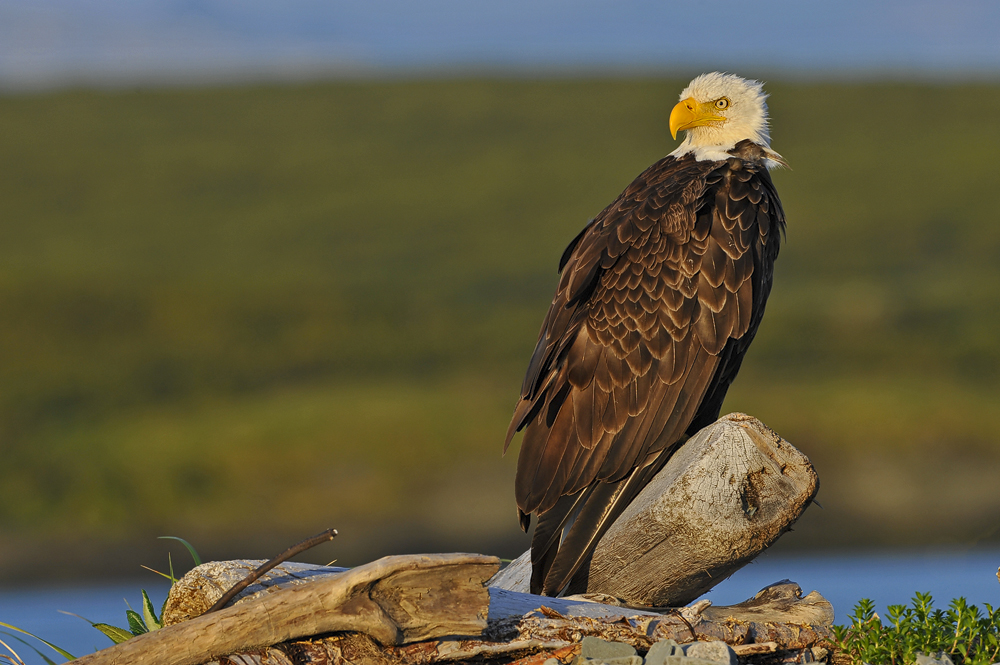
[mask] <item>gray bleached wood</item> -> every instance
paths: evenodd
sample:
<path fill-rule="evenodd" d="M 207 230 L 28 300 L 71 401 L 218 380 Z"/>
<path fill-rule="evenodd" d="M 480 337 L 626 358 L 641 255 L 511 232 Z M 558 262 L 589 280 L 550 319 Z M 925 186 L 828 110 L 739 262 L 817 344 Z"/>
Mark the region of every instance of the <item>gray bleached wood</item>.
<path fill-rule="evenodd" d="M 497 573 L 487 584 L 492 588 L 498 588 L 521 593 L 530 593 L 531 563 L 531 553 L 529 549 Z"/>
<path fill-rule="evenodd" d="M 433 554 L 388 557 L 342 573 L 321 577 L 308 584 L 264 594 L 246 602 L 153 631 L 75 661 L 81 665 L 104 665 L 154 662 L 160 665 L 197 665 L 225 655 L 335 631 L 361 632 L 386 645 L 397 645 L 454 635 L 478 636 L 486 626 L 489 598 L 484 582 L 498 570 L 498 558 L 468 554 Z"/>
<path fill-rule="evenodd" d="M 724 621 L 731 618 L 743 621 L 820 625 L 831 626 L 835 618 L 833 606 L 815 590 L 803 597 L 800 587 L 788 579 L 772 584 L 758 592 L 753 598 L 732 606 L 708 606 L 699 613 L 707 620 L 716 621 Z"/>
<path fill-rule="evenodd" d="M 700 620 L 723 621 L 730 619 L 745 621 L 831 625 L 833 621 L 833 610 L 828 601 L 815 591 L 803 597 L 797 584 L 784 579 L 761 590 L 752 598 L 734 606 L 712 606 L 705 601 L 677 610 L 691 622 Z M 488 619 L 491 623 L 524 616 L 544 606 L 566 617 L 608 619 L 643 616 L 660 616 L 664 608 L 643 609 L 601 602 L 600 596 L 551 598 L 503 588 L 491 583 L 499 578 L 499 574 L 490 581 Z M 165 624 L 170 625 L 196 617 L 215 602 L 229 586 L 263 563 L 249 559 L 206 563 L 190 571 L 171 589 L 163 614 Z M 267 576 L 233 601 L 233 605 L 239 605 L 281 590 L 333 577 L 348 569 L 297 563 L 285 563 L 271 571 Z"/>
<path fill-rule="evenodd" d="M 163 610 L 163 622 L 169 626 L 197 617 L 214 604 L 231 585 L 237 582 L 259 566 L 264 560 L 231 560 L 205 563 L 191 570 L 172 587 Z M 615 618 L 653 613 L 576 598 L 547 598 L 495 587 L 489 589 L 489 620 L 522 616 L 536 610 L 543 604 L 565 616 L 603 618 Z M 349 569 L 287 562 L 275 568 L 233 600 L 231 605 L 240 605 L 284 589 L 331 578 Z"/>
<path fill-rule="evenodd" d="M 818 492 L 819 480 L 808 458 L 756 418 L 736 412 L 723 417 L 689 439 L 611 527 L 598 544 L 590 564 L 586 589 L 571 588 L 569 592 L 607 595 L 633 606 L 676 607 L 691 602 L 760 554 L 797 520 Z M 517 591 L 526 591 L 531 567 L 527 552 L 493 578 L 489 585 Z"/>
<path fill-rule="evenodd" d="M 711 607 L 706 600 L 665 614 L 594 602 L 579 597 L 549 598 L 492 587 L 489 591 L 488 625 L 481 638 L 447 636 L 391 647 L 377 644 L 364 632 L 345 632 L 265 647 L 239 649 L 241 655 L 222 661 L 262 665 L 300 665 L 317 662 L 354 662 L 369 665 L 422 665 L 478 659 L 488 661 L 542 651 L 531 662 L 539 662 L 556 649 L 566 659 L 578 652 L 581 635 L 628 643 L 643 651 L 662 638 L 684 643 L 693 640 L 724 640 L 742 655 L 787 650 L 798 652 L 821 644 L 830 637 L 829 628 L 833 618 L 832 607 L 814 591 L 803 599 L 799 586 L 785 581 L 767 588 L 748 601 L 732 607 Z M 208 563 L 188 573 L 171 591 L 168 607 L 209 607 L 225 587 L 260 565 L 252 560 Z M 257 593 L 243 598 L 225 611 L 235 611 L 281 593 L 280 587 L 324 583 L 346 574 L 328 567 L 285 563 Z M 416 621 L 437 621 L 433 614 Z"/>

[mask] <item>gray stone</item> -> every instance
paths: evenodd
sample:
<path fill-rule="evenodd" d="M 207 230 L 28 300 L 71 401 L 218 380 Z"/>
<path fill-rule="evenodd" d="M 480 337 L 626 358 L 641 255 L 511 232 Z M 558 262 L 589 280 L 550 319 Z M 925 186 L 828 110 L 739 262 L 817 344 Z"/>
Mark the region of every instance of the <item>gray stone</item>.
<path fill-rule="evenodd" d="M 653 645 L 646 654 L 645 665 L 738 665 L 738 660 L 734 652 L 722 641 L 702 642 L 697 642 L 681 647 L 673 640 L 661 640 Z"/>
<path fill-rule="evenodd" d="M 662 640 L 652 645 L 644 659 L 638 656 L 634 648 L 627 644 L 607 641 L 594 637 L 585 637 L 581 643 L 581 653 L 573 665 L 738 665 L 738 659 L 732 649 L 722 641 L 697 642 L 681 647 L 673 640 Z M 546 661 L 543 665 L 557 665 Z"/>
<path fill-rule="evenodd" d="M 922 653 L 918 653 L 916 656 L 916 665 L 953 665 L 952 661 L 948 655 L 941 652 L 931 655 L 926 655 Z"/>
<path fill-rule="evenodd" d="M 717 663 L 721 665 L 737 665 L 738 658 L 733 650 L 723 641 L 717 640 L 715 641 L 700 641 L 689 644 L 684 647 L 684 655 L 689 658 L 709 661 Z"/>
<path fill-rule="evenodd" d="M 598 638 L 589 636 L 582 639 L 581 644 L 581 657 L 596 660 L 603 660 L 621 658 L 626 658 L 637 655 L 636 650 L 628 644 L 608 641 Z"/>
<path fill-rule="evenodd" d="M 627 644 L 603 640 L 599 638 L 587 636 L 581 642 L 581 656 L 575 660 L 575 665 L 643 665 L 643 659 L 637 655 L 635 649 Z"/>
<path fill-rule="evenodd" d="M 647 654 L 645 660 L 645 665 L 675 665 L 680 658 L 684 656 L 683 651 L 674 640 L 667 639 L 659 641 L 652 645 Z"/>
<path fill-rule="evenodd" d="M 643 665 L 643 658 L 637 655 L 613 658 L 587 658 L 580 656 L 574 661 L 573 665 Z"/>

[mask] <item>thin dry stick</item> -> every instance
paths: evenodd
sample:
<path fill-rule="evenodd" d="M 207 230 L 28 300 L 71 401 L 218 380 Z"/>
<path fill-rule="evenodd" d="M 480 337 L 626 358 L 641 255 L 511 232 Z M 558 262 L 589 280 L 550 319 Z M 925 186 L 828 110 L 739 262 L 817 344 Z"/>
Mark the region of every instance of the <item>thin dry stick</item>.
<path fill-rule="evenodd" d="M 207 614 L 221 609 L 238 594 L 256 581 L 268 571 L 300 553 L 333 539 L 338 533 L 336 529 L 332 528 L 305 540 L 289 548 L 274 558 L 266 562 L 250 573 L 247 577 L 233 585 L 217 602 L 203 614 Z"/>

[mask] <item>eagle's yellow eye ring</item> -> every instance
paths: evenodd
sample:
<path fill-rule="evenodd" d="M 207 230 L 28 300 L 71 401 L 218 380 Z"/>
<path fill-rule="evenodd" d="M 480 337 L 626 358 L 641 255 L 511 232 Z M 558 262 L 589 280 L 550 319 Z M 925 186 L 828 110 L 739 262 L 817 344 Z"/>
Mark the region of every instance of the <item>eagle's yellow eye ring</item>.
<path fill-rule="evenodd" d="M 727 109 L 730 105 L 730 101 L 727 97 L 722 97 L 714 102 L 714 106 L 719 110 L 723 110 Z"/>

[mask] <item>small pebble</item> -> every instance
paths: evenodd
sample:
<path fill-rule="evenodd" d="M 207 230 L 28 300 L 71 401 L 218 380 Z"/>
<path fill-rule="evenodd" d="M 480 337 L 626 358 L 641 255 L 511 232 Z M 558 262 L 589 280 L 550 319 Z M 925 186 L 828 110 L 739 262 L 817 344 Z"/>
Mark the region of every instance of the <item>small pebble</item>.
<path fill-rule="evenodd" d="M 579 658 L 575 661 L 575 665 L 643 665 L 643 660 L 632 646 L 622 643 L 606 641 L 599 638 L 587 636 L 581 642 L 581 653 Z"/>
<path fill-rule="evenodd" d="M 724 642 L 720 640 L 713 641 L 702 641 L 694 642 L 685 646 L 684 653 L 688 658 L 710 661 L 722 665 L 738 665 L 738 659 L 734 651 Z"/>
<path fill-rule="evenodd" d="M 625 643 L 613 642 L 594 637 L 585 637 L 581 642 L 581 654 L 572 665 L 738 665 L 738 659 L 735 653 L 725 642 L 719 641 L 695 642 L 681 647 L 673 640 L 662 640 L 652 645 L 644 659 L 638 655 L 633 647 Z M 545 661 L 543 665 L 559 665 L 557 660 L 552 658 Z M 920 665 L 936 665 L 930 663 Z M 953 665 L 943 663 L 937 665 Z"/>
<path fill-rule="evenodd" d="M 581 644 L 581 656 L 585 658 L 597 660 L 600 659 L 609 659 L 635 656 L 637 653 L 633 647 L 624 643 L 607 641 L 599 638 L 589 636 L 582 639 Z"/>
<path fill-rule="evenodd" d="M 920 653 L 916 654 L 916 665 L 953 665 L 952 661 L 948 655 L 940 652 L 931 656 Z"/>
<path fill-rule="evenodd" d="M 674 665 L 677 661 L 679 657 L 683 657 L 683 651 L 674 640 L 666 639 L 654 643 L 647 653 L 645 660 L 645 665 Z"/>

